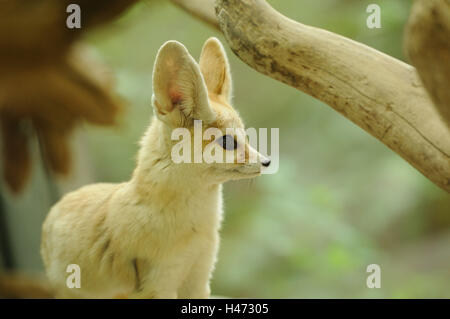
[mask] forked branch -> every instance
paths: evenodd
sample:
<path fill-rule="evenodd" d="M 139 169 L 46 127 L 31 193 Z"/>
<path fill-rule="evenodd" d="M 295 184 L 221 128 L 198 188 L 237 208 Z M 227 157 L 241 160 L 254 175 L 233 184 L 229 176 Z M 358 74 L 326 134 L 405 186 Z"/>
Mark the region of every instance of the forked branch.
<path fill-rule="evenodd" d="M 220 26 L 231 48 L 237 56 L 254 69 L 262 73 L 298 89 L 324 102 L 375 137 L 397 153 L 442 189 L 450 193 L 450 136 L 446 126 L 439 116 L 418 77 L 415 68 L 365 45 L 324 30 L 304 25 L 287 18 L 273 9 L 264 0 L 216 0 L 216 12 Z"/>
<path fill-rule="evenodd" d="M 175 4 L 192 15 L 212 26 L 217 29 L 219 29 L 218 22 L 215 13 L 214 0 L 170 0 Z"/>

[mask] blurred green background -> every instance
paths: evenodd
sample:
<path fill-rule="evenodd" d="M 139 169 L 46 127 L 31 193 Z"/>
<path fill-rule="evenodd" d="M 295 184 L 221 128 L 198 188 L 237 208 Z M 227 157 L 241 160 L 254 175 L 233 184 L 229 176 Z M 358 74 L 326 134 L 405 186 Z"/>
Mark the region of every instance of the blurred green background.
<path fill-rule="evenodd" d="M 450 197 L 377 140 L 324 104 L 296 90 L 258 73 L 236 58 L 225 44 L 229 56 L 234 83 L 234 103 L 248 127 L 280 128 L 280 168 L 276 175 L 264 175 L 251 182 L 231 182 L 226 184 L 224 193 L 226 214 L 223 226 L 221 248 L 212 286 L 213 294 L 234 297 L 279 298 L 349 298 L 450 297 Z M 135 6 L 116 22 L 84 39 L 98 50 L 98 55 L 113 69 L 117 82 L 117 90 L 128 104 L 119 128 L 104 129 L 85 126 L 73 137 L 76 165 L 72 178 L 55 184 L 48 180 L 44 170 L 35 170 L 31 184 L 22 197 L 13 197 L 5 193 L 5 203 L 14 259 L 18 269 L 30 272 L 43 272 L 39 254 L 40 226 L 51 204 L 63 193 L 84 184 L 98 181 L 115 182 L 127 180 L 134 167 L 138 141 L 149 123 L 152 113 L 150 102 L 152 67 L 157 50 L 166 40 L 175 39 L 185 44 L 194 57 L 198 57 L 203 43 L 211 35 L 225 41 L 220 33 L 165 1 L 144 1 Z M 402 33 L 412 2 L 405 0 L 364 1 L 360 0 L 279 0 L 270 2 L 277 10 L 295 20 L 332 31 L 362 42 L 397 58 L 405 60 L 402 50 Z M 366 28 L 366 8 L 372 2 L 381 6 L 382 29 Z M 374 263 L 381 266 L 381 289 L 366 288 L 366 266 Z"/>

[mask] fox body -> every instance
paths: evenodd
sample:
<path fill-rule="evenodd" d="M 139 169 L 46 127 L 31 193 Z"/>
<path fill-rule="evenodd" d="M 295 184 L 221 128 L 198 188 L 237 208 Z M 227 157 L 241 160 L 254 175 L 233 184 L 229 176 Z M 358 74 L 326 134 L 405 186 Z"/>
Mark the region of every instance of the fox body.
<path fill-rule="evenodd" d="M 158 52 L 153 73 L 153 95 L 152 100 L 154 115 L 150 125 L 142 139 L 136 167 L 130 180 L 120 184 L 97 184 L 89 185 L 68 194 L 53 206 L 43 225 L 41 251 L 47 274 L 59 297 L 106 298 L 121 296 L 132 298 L 208 298 L 210 294 L 209 282 L 217 256 L 222 215 L 222 183 L 229 180 L 256 177 L 270 161 L 253 149 L 245 138 L 239 135 L 231 141 L 232 147 L 228 147 L 230 136 L 225 136 L 225 130 L 229 127 L 243 132 L 244 127 L 238 114 L 231 106 L 231 78 L 228 62 L 223 47 L 217 39 L 211 38 L 205 42 L 198 65 L 182 44 L 175 41 L 166 42 Z M 217 128 L 224 136 L 212 138 L 202 143 L 202 150 L 210 143 L 218 143 L 227 153 L 240 146 L 244 151 L 234 155 L 234 161 L 225 163 L 175 163 L 171 158 L 171 150 L 176 142 L 170 137 L 173 129 L 181 127 L 193 131 L 194 120 L 202 120 L 204 128 Z M 69 275 L 66 271 L 69 264 L 79 265 L 81 272 L 81 288 L 67 288 L 66 281 Z M 249 156 L 254 156 L 257 160 L 249 164 Z"/>

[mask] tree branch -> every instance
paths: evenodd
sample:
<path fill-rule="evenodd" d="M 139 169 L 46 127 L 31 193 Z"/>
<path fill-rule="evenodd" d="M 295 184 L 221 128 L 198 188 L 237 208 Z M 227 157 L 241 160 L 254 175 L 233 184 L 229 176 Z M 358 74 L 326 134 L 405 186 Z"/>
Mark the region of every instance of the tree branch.
<path fill-rule="evenodd" d="M 214 0 L 171 0 L 173 3 L 189 13 L 217 29 L 219 29 L 219 25 L 215 13 L 214 4 Z"/>
<path fill-rule="evenodd" d="M 419 75 L 439 112 L 446 122 L 447 126 L 450 127 L 450 18 L 450 0 L 415 0 L 406 29 L 405 36 L 405 46 L 407 54 L 411 62 L 417 69 Z"/>
<path fill-rule="evenodd" d="M 285 17 L 273 9 L 264 0 L 217 0 L 216 11 L 220 26 L 232 50 L 248 65 L 262 73 L 298 89 L 324 102 L 365 130 L 397 153 L 442 189 L 450 193 L 450 143 L 449 132 L 433 106 L 413 67 L 360 43 L 327 31 L 298 23 Z"/>

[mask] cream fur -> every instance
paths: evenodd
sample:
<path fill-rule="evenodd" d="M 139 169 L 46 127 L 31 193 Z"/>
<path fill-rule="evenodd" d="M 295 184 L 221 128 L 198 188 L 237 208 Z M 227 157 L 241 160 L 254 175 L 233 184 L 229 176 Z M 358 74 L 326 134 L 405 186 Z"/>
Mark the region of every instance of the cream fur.
<path fill-rule="evenodd" d="M 119 184 L 99 184 L 89 185 L 66 195 L 52 208 L 43 225 L 41 251 L 48 277 L 56 289 L 59 297 L 106 298 L 121 296 L 132 298 L 208 298 L 210 294 L 209 281 L 216 261 L 219 242 L 219 233 L 222 217 L 222 183 L 228 180 L 254 177 L 261 173 L 260 154 L 256 164 L 240 163 L 218 164 L 173 164 L 169 153 L 174 143 L 169 136 L 173 128 L 183 126 L 192 129 L 193 119 L 202 119 L 206 125 L 224 130 L 228 127 L 243 129 L 243 125 L 236 111 L 229 105 L 231 92 L 231 77 L 225 53 L 218 39 L 212 38 L 205 43 L 200 61 L 201 69 L 181 43 L 170 41 L 163 45 L 157 55 L 153 76 L 153 103 L 155 116 L 142 140 L 136 168 L 130 181 Z M 70 264 L 78 264 L 81 269 L 81 288 L 66 288 L 68 274 L 65 268 Z M 249 146 L 243 138 L 237 141 L 245 145 L 246 155 L 257 152 Z"/>

